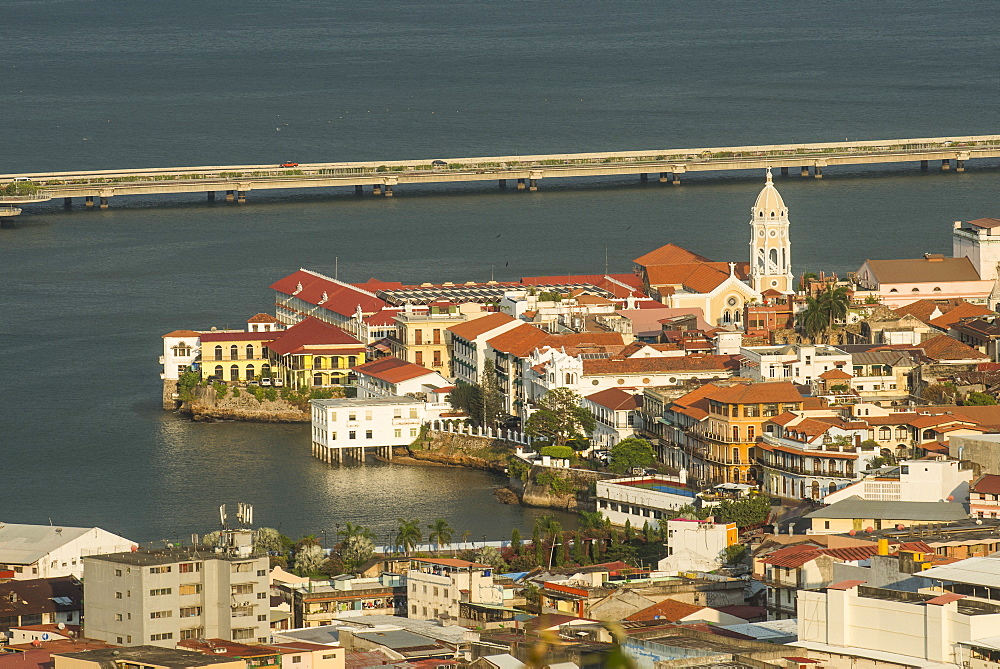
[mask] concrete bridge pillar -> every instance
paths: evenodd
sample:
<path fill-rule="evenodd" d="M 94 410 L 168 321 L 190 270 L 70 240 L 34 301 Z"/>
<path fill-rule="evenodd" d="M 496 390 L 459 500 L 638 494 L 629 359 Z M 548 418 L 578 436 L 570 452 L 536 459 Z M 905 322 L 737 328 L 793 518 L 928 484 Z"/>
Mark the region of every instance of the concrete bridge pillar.
<path fill-rule="evenodd" d="M 801 168 L 800 175 L 801 177 L 805 177 L 809 176 L 809 170 L 808 166 L 802 166 Z"/>
<path fill-rule="evenodd" d="M 666 183 L 668 180 L 668 173 L 664 172 L 660 172 L 662 173 L 659 173 L 659 182 L 662 183 Z"/>
<path fill-rule="evenodd" d="M 85 204 L 86 208 L 93 208 L 94 204 L 94 197 L 92 196 L 86 196 L 85 199 Z"/>
<path fill-rule="evenodd" d="M 814 178 L 818 179 L 822 179 L 823 177 L 823 167 L 819 165 L 818 165 L 814 167 Z"/>
<path fill-rule="evenodd" d="M 928 161 L 926 160 L 921 160 L 920 162 L 920 166 L 921 170 L 927 170 L 928 168 Z"/>
<path fill-rule="evenodd" d="M 640 173 L 640 181 L 644 183 L 648 181 L 648 174 L 646 173 Z"/>
<path fill-rule="evenodd" d="M 956 159 L 956 171 L 959 172 L 964 172 L 965 170 L 964 163 L 965 161 L 960 159 Z"/>
<path fill-rule="evenodd" d="M 381 185 L 379 184 L 374 184 L 372 187 L 372 194 L 375 195 L 381 195 L 382 193 Z"/>
<path fill-rule="evenodd" d="M 237 202 L 240 203 L 245 203 L 246 201 L 246 191 L 242 190 L 238 191 L 237 192 Z"/>
<path fill-rule="evenodd" d="M 398 183 L 398 179 L 395 177 L 387 177 L 383 179 L 384 193 L 385 197 L 393 197 L 393 186 Z"/>
<path fill-rule="evenodd" d="M 672 173 L 672 185 L 680 185 L 681 182 L 680 177 L 680 173 L 676 171 Z"/>
<path fill-rule="evenodd" d="M 100 196 L 100 209 L 105 210 L 109 208 L 109 196 Z"/>
<path fill-rule="evenodd" d="M 950 170 L 950 159 L 942 159 L 941 164 L 941 171 L 946 171 Z"/>
<path fill-rule="evenodd" d="M 361 185 L 355 185 L 354 188 L 355 195 L 363 195 L 363 186 Z"/>
<path fill-rule="evenodd" d="M 64 200 L 64 207 L 68 209 L 72 207 L 72 198 L 70 197 L 65 197 Z"/>
<path fill-rule="evenodd" d="M 520 177 L 517 181 L 517 189 L 520 190 L 524 190 L 525 188 L 525 179 L 521 178 Z"/>
<path fill-rule="evenodd" d="M 501 189 L 505 189 L 506 187 L 506 179 L 500 179 L 499 182 L 499 188 Z"/>
<path fill-rule="evenodd" d="M 531 192 L 537 191 L 537 183 L 536 179 L 532 178 L 533 179 L 529 179 L 529 191 L 533 191 Z"/>
<path fill-rule="evenodd" d="M 234 190 L 227 190 L 226 193 L 226 201 L 229 202 L 233 202 L 235 198 L 235 194 Z"/>
<path fill-rule="evenodd" d="M 540 171 L 530 171 L 529 174 L 529 191 L 537 191 L 537 181 L 543 177 L 543 173 Z"/>
<path fill-rule="evenodd" d="M 208 191 L 207 194 L 207 201 L 210 202 L 214 202 L 216 197 L 216 195 L 215 191 Z"/>
<path fill-rule="evenodd" d="M 384 196 L 387 197 L 392 197 L 393 195 L 393 188 L 392 184 L 386 184 L 384 188 Z"/>

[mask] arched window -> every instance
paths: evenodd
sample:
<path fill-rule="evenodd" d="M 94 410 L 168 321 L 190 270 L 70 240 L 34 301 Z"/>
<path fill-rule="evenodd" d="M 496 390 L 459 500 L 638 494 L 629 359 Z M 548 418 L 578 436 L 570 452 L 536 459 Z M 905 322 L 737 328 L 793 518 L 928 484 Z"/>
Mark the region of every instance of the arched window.
<path fill-rule="evenodd" d="M 214 375 L 217 379 L 222 380 L 224 373 L 224 368 L 220 365 L 216 365 L 214 371 Z"/>
<path fill-rule="evenodd" d="M 223 347 L 220 345 L 216 345 L 214 350 L 215 356 L 215 360 L 223 360 Z"/>
<path fill-rule="evenodd" d="M 893 293 L 897 293 L 898 291 L 897 289 L 893 288 L 888 292 Z"/>
<path fill-rule="evenodd" d="M 357 365 L 357 357 L 355 356 L 350 356 L 347 358 L 348 362 L 347 363 L 348 367 L 353 367 Z"/>
<path fill-rule="evenodd" d="M 738 324 L 741 320 L 742 312 L 738 310 L 734 310 L 734 321 Z"/>
<path fill-rule="evenodd" d="M 747 440 L 752 442 L 755 438 L 755 427 L 751 425 L 747 427 Z"/>
<path fill-rule="evenodd" d="M 770 261 L 773 267 L 776 268 L 778 264 L 778 253 L 777 249 L 773 248 L 770 251 Z"/>
<path fill-rule="evenodd" d="M 255 378 L 255 366 L 251 364 L 246 366 L 245 377 L 247 380 L 251 380 Z"/>
<path fill-rule="evenodd" d="M 739 447 L 732 447 L 732 461 L 735 463 L 739 463 L 741 460 L 739 451 Z"/>
<path fill-rule="evenodd" d="M 884 426 L 879 429 L 879 440 L 884 441 L 891 439 L 891 430 L 888 426 Z"/>
<path fill-rule="evenodd" d="M 927 429 L 923 431 L 923 440 L 931 440 L 935 439 L 936 434 L 933 429 Z"/>
<path fill-rule="evenodd" d="M 270 365 L 266 363 L 261 366 L 261 376 L 266 377 L 270 377 L 271 373 Z"/>
<path fill-rule="evenodd" d="M 191 355 L 191 346 L 185 342 L 182 341 L 174 347 L 174 355 L 178 357 L 186 357 Z"/>
<path fill-rule="evenodd" d="M 234 344 L 230 348 L 230 359 L 235 360 L 239 360 L 239 350 L 238 346 Z"/>
<path fill-rule="evenodd" d="M 763 272 L 765 268 L 765 252 L 763 249 L 759 249 L 758 253 L 757 264 L 759 271 Z"/>
<path fill-rule="evenodd" d="M 820 495 L 820 485 L 817 481 L 813 481 L 811 485 L 811 491 L 813 499 L 819 499 Z"/>
<path fill-rule="evenodd" d="M 239 381 L 239 366 L 234 364 L 230 368 L 230 381 L 235 382 Z"/>
<path fill-rule="evenodd" d="M 728 309 L 724 311 L 723 318 L 723 322 L 726 323 L 730 323 L 732 318 L 730 310 L 728 310 Z"/>
<path fill-rule="evenodd" d="M 837 489 L 836 484 L 832 482 L 829 485 L 828 490 L 828 494 L 833 494 Z"/>
<path fill-rule="evenodd" d="M 256 357 L 254 351 L 254 346 L 251 344 L 246 344 L 246 359 L 252 359 Z"/>
<path fill-rule="evenodd" d="M 911 292 L 920 292 L 918 287 L 915 287 L 911 289 Z"/>
<path fill-rule="evenodd" d="M 941 288 L 939 287 L 934 287 L 933 290 L 933 292 L 941 292 Z"/>
<path fill-rule="evenodd" d="M 313 386 L 323 386 L 323 376 L 320 372 L 313 375 Z"/>

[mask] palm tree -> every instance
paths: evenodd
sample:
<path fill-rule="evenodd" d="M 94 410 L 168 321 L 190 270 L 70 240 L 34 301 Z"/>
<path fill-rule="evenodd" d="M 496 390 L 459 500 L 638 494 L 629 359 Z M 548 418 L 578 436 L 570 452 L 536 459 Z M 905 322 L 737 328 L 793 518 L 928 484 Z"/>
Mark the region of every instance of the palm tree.
<path fill-rule="evenodd" d="M 469 538 L 472 534 L 470 530 L 467 530 L 462 533 L 462 542 L 463 544 L 467 543 Z"/>
<path fill-rule="evenodd" d="M 343 530 L 338 530 L 337 534 L 343 538 L 345 542 L 353 537 L 363 537 L 371 539 L 374 539 L 374 533 L 369 529 L 363 526 L 354 524 L 347 521 Z"/>
<path fill-rule="evenodd" d="M 584 511 L 580 512 L 581 520 L 581 529 L 585 531 L 597 532 L 601 532 L 607 528 L 609 521 L 598 511 Z"/>
<path fill-rule="evenodd" d="M 439 518 L 427 526 L 430 531 L 427 536 L 428 541 L 434 542 L 439 552 L 442 546 L 449 546 L 453 535 L 453 530 L 445 519 Z"/>
<path fill-rule="evenodd" d="M 846 318 L 850 303 L 847 286 L 837 286 L 829 285 L 823 293 L 819 296 L 819 300 L 828 319 L 828 327 L 832 329 L 835 320 L 842 320 Z"/>
<path fill-rule="evenodd" d="M 798 326 L 806 336 L 813 340 L 825 329 L 827 322 L 827 318 L 822 305 L 819 300 L 809 295 L 806 299 L 806 307 L 797 314 L 797 322 Z"/>
<path fill-rule="evenodd" d="M 403 552 L 408 555 L 409 551 L 416 547 L 422 537 L 418 519 L 410 519 L 398 518 L 397 534 L 395 542 L 397 547 Z"/>

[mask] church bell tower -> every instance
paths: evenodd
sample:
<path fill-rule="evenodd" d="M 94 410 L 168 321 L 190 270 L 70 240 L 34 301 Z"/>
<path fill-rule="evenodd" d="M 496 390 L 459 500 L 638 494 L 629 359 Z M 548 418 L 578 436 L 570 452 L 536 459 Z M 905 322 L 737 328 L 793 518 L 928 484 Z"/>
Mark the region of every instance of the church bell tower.
<path fill-rule="evenodd" d="M 788 210 L 773 184 L 771 170 L 767 169 L 765 186 L 758 196 L 752 209 L 750 250 L 751 284 L 754 290 L 762 293 L 768 290 L 774 290 L 786 294 L 793 292 L 793 279 L 791 268 Z"/>

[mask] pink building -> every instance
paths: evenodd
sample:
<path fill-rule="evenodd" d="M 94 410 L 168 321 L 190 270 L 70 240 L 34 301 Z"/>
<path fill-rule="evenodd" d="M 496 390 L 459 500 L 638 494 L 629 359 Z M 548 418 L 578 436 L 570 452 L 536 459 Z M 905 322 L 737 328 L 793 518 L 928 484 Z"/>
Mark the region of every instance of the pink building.
<path fill-rule="evenodd" d="M 970 487 L 970 515 L 975 518 L 1000 518 L 1000 475 L 985 474 L 974 481 Z"/>

